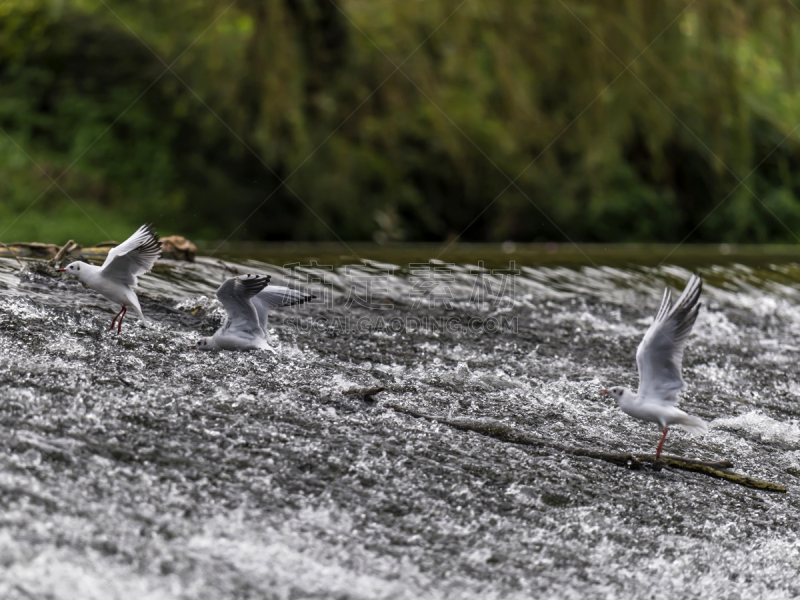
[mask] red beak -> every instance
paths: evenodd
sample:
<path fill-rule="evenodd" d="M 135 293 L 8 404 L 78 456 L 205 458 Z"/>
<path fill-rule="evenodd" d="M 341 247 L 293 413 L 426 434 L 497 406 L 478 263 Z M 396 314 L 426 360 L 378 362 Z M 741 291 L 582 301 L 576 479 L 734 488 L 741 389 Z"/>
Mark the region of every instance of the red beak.
<path fill-rule="evenodd" d="M 63 272 L 67 270 L 65 268 L 61 268 L 56 270 L 58 271 L 56 272 Z"/>
<path fill-rule="evenodd" d="M 197 347 L 198 346 L 192 345 L 187 348 L 192 349 L 196 349 Z"/>
<path fill-rule="evenodd" d="M 610 394 L 609 390 L 605 389 L 601 389 L 600 392 L 604 394 Z"/>

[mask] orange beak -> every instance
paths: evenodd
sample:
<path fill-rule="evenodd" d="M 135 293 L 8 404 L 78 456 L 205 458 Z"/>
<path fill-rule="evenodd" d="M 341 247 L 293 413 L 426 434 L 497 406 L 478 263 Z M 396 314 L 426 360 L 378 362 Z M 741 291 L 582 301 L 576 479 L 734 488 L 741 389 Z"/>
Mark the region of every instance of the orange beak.
<path fill-rule="evenodd" d="M 605 389 L 601 389 L 600 392 L 607 395 L 610 394 L 609 390 Z"/>
<path fill-rule="evenodd" d="M 56 272 L 63 272 L 67 270 L 65 268 L 61 268 L 56 270 L 58 271 Z"/>

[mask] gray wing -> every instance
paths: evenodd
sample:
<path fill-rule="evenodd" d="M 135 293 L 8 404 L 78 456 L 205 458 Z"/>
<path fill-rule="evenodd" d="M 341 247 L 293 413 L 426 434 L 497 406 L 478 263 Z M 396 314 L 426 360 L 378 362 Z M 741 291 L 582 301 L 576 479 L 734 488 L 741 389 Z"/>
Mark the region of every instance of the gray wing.
<path fill-rule="evenodd" d="M 661 306 L 653 322 L 638 347 L 636 357 L 640 381 L 638 394 L 641 399 L 659 400 L 668 404 L 675 404 L 678 400 L 678 395 L 686 386 L 681 375 L 682 356 L 685 344 L 695 322 L 701 305 L 699 301 L 702 288 L 702 279 L 693 274 L 683 292 L 673 307 L 669 290 L 665 291 Z"/>
<path fill-rule="evenodd" d="M 103 275 L 117 282 L 131 287 L 137 285 L 137 276 L 149 271 L 161 254 L 161 248 L 158 236 L 150 224 L 142 225 L 129 239 L 110 250 L 102 267 Z"/>
<path fill-rule="evenodd" d="M 276 308 L 301 304 L 315 298 L 315 296 L 283 286 L 269 286 L 258 293 L 253 299 L 253 304 L 258 314 L 258 319 L 265 336 L 267 333 L 268 315 L 270 308 Z"/>
<path fill-rule="evenodd" d="M 261 331 L 258 315 L 252 301 L 255 296 L 268 285 L 271 276 L 245 275 L 228 279 L 217 289 L 216 296 L 225 308 L 228 319 L 222 327 L 222 331 L 227 331 L 253 333 Z"/>

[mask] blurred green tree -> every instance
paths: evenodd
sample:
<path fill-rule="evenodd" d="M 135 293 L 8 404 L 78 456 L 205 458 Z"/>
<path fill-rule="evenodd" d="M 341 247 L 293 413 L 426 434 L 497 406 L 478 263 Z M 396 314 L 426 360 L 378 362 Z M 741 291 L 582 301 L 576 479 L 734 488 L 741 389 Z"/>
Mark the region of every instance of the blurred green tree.
<path fill-rule="evenodd" d="M 118 0 L 5 0 L 0 12 L 0 238 L 51 241 L 124 236 L 144 219 L 155 222 L 161 230 L 208 239 L 313 239 L 440 240 L 461 236 L 468 240 L 681 241 L 795 241 L 800 233 L 800 183 L 798 177 L 800 106 L 798 87 L 800 13 L 788 2 L 775 0 L 638 3 L 629 0 L 542 2 L 476 0 L 447 2 L 338 0 L 225 0 L 123 3 Z"/>

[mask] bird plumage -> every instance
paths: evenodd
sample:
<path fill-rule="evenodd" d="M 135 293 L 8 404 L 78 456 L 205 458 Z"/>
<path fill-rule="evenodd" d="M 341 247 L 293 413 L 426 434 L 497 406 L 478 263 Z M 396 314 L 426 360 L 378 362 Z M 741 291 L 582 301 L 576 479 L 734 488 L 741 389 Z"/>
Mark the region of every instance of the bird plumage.
<path fill-rule="evenodd" d="M 268 286 L 261 291 L 251 300 L 257 312 L 259 323 L 263 334 L 266 338 L 268 334 L 268 316 L 270 308 L 277 308 L 298 305 L 309 301 L 316 296 L 305 293 L 283 286 Z"/>
<path fill-rule="evenodd" d="M 267 329 L 269 309 L 300 304 L 313 298 L 314 296 L 282 286 L 267 287 L 272 276 L 248 275 L 230 278 L 223 283 L 216 292 L 217 297 L 226 310 L 227 319 L 213 336 L 200 339 L 195 348 L 206 350 L 224 349 L 229 350 L 273 349 L 269 346 Z"/>
<path fill-rule="evenodd" d="M 663 435 L 656 453 L 656 459 L 660 456 L 668 425 L 679 425 L 694 435 L 707 432 L 707 424 L 700 418 L 686 413 L 677 407 L 680 393 L 686 386 L 681 373 L 682 358 L 685 345 L 702 305 L 699 300 L 702 289 L 702 279 L 693 274 L 674 306 L 669 291 L 665 291 L 658 313 L 637 348 L 636 359 L 639 375 L 639 387 L 636 394 L 627 388 L 618 386 L 603 391 L 616 399 L 621 410 L 634 418 L 659 424 L 663 429 Z"/>
<path fill-rule="evenodd" d="M 686 386 L 681 374 L 681 366 L 684 348 L 702 304 L 699 299 L 702 288 L 702 280 L 693 274 L 684 290 L 673 307 L 669 290 L 665 290 L 661 305 L 656 317 L 637 348 L 636 359 L 639 375 L 639 383 L 638 396 L 642 399 L 650 399 L 670 404 L 677 404 L 679 394 Z"/>
<path fill-rule="evenodd" d="M 133 235 L 124 242 L 110 250 L 102 266 L 104 276 L 121 284 L 132 287 L 137 285 L 137 277 L 151 270 L 161 253 L 161 245 L 157 235 L 150 224 L 144 224 Z"/>
<path fill-rule="evenodd" d="M 129 239 L 110 250 L 102 266 L 91 265 L 82 261 L 75 261 L 59 271 L 74 275 L 84 284 L 122 307 L 112 321 L 111 330 L 119 317 L 118 333 L 121 332 L 122 321 L 128 308 L 133 308 L 145 325 L 150 324 L 143 314 L 137 297 L 133 289 L 138 283 L 137 277 L 149 271 L 161 254 L 161 248 L 158 236 L 150 224 L 142 225 Z"/>

